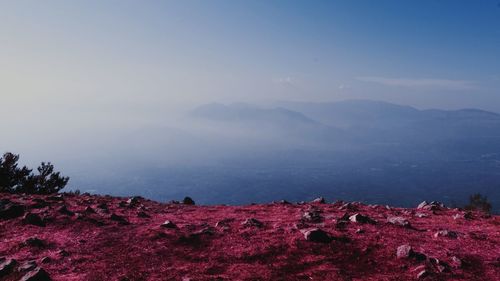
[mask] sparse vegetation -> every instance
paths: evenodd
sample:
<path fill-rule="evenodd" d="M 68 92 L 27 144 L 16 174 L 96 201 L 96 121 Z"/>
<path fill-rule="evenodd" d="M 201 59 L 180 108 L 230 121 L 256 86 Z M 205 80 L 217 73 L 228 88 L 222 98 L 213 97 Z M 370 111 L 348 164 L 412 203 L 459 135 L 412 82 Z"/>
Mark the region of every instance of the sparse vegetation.
<path fill-rule="evenodd" d="M 49 194 L 56 193 L 63 189 L 67 184 L 69 180 L 69 177 L 64 177 L 60 175 L 60 172 L 55 172 L 54 167 L 50 162 L 46 163 L 43 161 L 37 169 L 37 174 L 33 173 L 33 170 L 26 167 L 27 166 L 20 167 L 18 163 L 19 159 L 19 155 L 7 152 L 0 159 L 0 192 L 36 194 Z"/>
<path fill-rule="evenodd" d="M 465 206 L 466 211 L 467 210 L 477 210 L 482 211 L 486 213 L 490 213 L 492 208 L 492 206 L 488 201 L 487 196 L 484 196 L 479 193 L 478 193 L 471 195 L 469 198 L 469 204 Z"/>

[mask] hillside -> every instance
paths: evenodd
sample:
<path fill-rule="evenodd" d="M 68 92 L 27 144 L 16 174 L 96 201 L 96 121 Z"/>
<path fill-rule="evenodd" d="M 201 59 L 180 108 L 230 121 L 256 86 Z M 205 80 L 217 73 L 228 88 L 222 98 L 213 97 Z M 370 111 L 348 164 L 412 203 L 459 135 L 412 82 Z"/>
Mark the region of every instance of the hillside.
<path fill-rule="evenodd" d="M 31 196 L 0 194 L 0 280 L 86 280 L 416 280 L 500 280 L 500 217 L 449 209 L 437 203 L 422 205 L 414 209 L 393 208 L 384 206 L 342 202 L 328 203 L 316 202 L 292 204 L 286 202 L 241 206 L 199 206 L 176 203 L 164 204 L 140 198 L 125 198 L 87 195 Z"/>

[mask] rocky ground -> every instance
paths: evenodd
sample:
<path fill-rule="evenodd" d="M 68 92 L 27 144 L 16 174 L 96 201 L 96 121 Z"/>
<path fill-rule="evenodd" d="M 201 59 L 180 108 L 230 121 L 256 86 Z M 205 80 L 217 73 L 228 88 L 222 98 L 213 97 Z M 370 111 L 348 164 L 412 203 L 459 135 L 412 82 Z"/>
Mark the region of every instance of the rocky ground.
<path fill-rule="evenodd" d="M 253 280 L 500 280 L 500 217 L 449 209 L 438 203 L 424 203 L 414 210 L 344 202 L 326 203 L 319 199 L 314 202 L 293 204 L 281 202 L 263 205 L 235 206 L 198 206 L 176 202 L 164 204 L 140 198 L 123 198 L 83 195 L 31 196 L 0 194 L 0 280 Z"/>

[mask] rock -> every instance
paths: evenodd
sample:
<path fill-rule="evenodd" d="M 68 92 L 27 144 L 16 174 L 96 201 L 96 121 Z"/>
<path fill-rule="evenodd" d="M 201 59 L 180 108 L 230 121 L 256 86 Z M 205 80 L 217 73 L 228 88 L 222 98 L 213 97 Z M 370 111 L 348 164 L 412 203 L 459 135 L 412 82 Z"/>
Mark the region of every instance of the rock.
<path fill-rule="evenodd" d="M 0 263 L 0 278 L 8 275 L 12 272 L 14 268 L 17 265 L 17 261 L 14 259 L 6 259 Z"/>
<path fill-rule="evenodd" d="M 10 200 L 4 199 L 3 198 L 0 202 L 0 219 L 12 219 L 23 216 L 25 211 L 25 208 L 21 205 L 14 203 L 13 204 Z"/>
<path fill-rule="evenodd" d="M 88 214 L 95 213 L 97 212 L 91 207 L 89 206 L 85 208 L 84 212 Z"/>
<path fill-rule="evenodd" d="M 59 213 L 70 216 L 74 216 L 75 215 L 74 212 L 71 211 L 67 209 L 66 205 L 62 205 L 64 206 L 61 206 L 58 210 Z"/>
<path fill-rule="evenodd" d="M 322 221 L 323 219 L 319 211 L 317 210 L 308 210 L 310 211 L 306 211 L 302 216 L 303 219 L 307 221 L 317 223 Z"/>
<path fill-rule="evenodd" d="M 70 256 L 70 253 L 64 250 L 61 250 L 58 252 L 59 256 L 64 257 Z"/>
<path fill-rule="evenodd" d="M 126 202 L 129 206 L 133 206 L 138 204 L 140 203 L 140 199 L 142 199 L 142 198 L 138 196 L 136 196 L 129 198 Z"/>
<path fill-rule="evenodd" d="M 41 259 L 41 263 L 46 264 L 52 262 L 52 258 L 48 256 L 45 257 Z"/>
<path fill-rule="evenodd" d="M 45 246 L 45 242 L 42 240 L 36 237 L 31 237 L 27 239 L 26 239 L 24 243 L 25 245 L 33 247 L 37 247 L 41 248 Z"/>
<path fill-rule="evenodd" d="M 34 261 L 27 261 L 23 263 L 18 267 L 18 271 L 22 272 L 26 272 L 34 270 L 36 267 L 37 269 L 37 263 Z"/>
<path fill-rule="evenodd" d="M 40 198 L 35 198 L 31 200 L 36 203 L 30 206 L 30 207 L 35 209 L 42 208 L 49 206 L 51 204 L 46 201 Z"/>
<path fill-rule="evenodd" d="M 409 258 L 413 254 L 413 250 L 411 246 L 409 245 L 402 245 L 397 248 L 397 252 L 396 254 L 398 259 Z"/>
<path fill-rule="evenodd" d="M 96 206 L 98 209 L 104 210 L 108 210 L 108 207 L 106 203 L 101 203 Z"/>
<path fill-rule="evenodd" d="M 275 203 L 276 204 L 289 205 L 292 204 L 288 201 L 286 200 L 281 200 L 273 203 Z"/>
<path fill-rule="evenodd" d="M 316 228 L 312 229 L 310 229 L 303 232 L 306 240 L 311 242 L 324 243 L 328 243 L 332 241 L 333 240 L 331 236 L 326 232 L 320 229 Z"/>
<path fill-rule="evenodd" d="M 325 204 L 326 202 L 326 201 L 323 197 L 319 197 L 315 199 L 310 203 L 322 204 Z"/>
<path fill-rule="evenodd" d="M 31 213 L 29 213 L 24 216 L 23 221 L 24 223 L 42 227 L 46 226 L 45 225 L 45 223 L 43 219 L 37 214 Z"/>
<path fill-rule="evenodd" d="M 458 219 L 464 219 L 469 220 L 473 219 L 473 215 L 472 212 L 467 211 L 467 212 L 462 213 L 458 213 L 454 215 L 453 214 L 453 219 L 457 220 Z"/>
<path fill-rule="evenodd" d="M 189 197 L 185 197 L 182 202 L 183 204 L 188 205 L 195 205 L 195 203 L 193 199 Z"/>
<path fill-rule="evenodd" d="M 124 217 L 116 214 L 114 212 L 110 217 L 111 220 L 116 221 L 122 224 L 129 224 L 128 220 Z"/>
<path fill-rule="evenodd" d="M 457 232 L 446 230 L 439 230 L 441 231 L 437 231 L 434 235 L 435 238 L 442 237 L 446 237 L 454 239 L 456 239 L 458 236 Z"/>
<path fill-rule="evenodd" d="M 451 263 L 454 268 L 461 268 L 462 266 L 462 260 L 459 258 L 455 256 L 452 256 L 451 259 Z"/>
<path fill-rule="evenodd" d="M 356 229 L 355 233 L 360 234 L 364 233 L 366 232 L 362 229 L 358 228 L 359 229 Z"/>
<path fill-rule="evenodd" d="M 150 215 L 149 215 L 143 211 L 139 211 L 137 215 L 138 217 L 143 218 L 150 218 Z"/>
<path fill-rule="evenodd" d="M 177 227 L 172 221 L 168 220 L 166 220 L 162 225 L 161 223 L 161 227 L 172 229 L 178 228 Z"/>
<path fill-rule="evenodd" d="M 346 203 L 344 204 L 343 205 L 339 207 L 339 210 L 358 211 L 358 207 L 351 203 Z"/>
<path fill-rule="evenodd" d="M 34 270 L 26 274 L 22 277 L 20 281 L 50 281 L 52 280 L 47 272 L 43 269 L 39 267 Z"/>
<path fill-rule="evenodd" d="M 430 275 L 430 272 L 427 270 L 423 270 L 419 272 L 416 277 L 418 278 L 416 279 L 423 279 Z"/>
<path fill-rule="evenodd" d="M 417 209 L 432 210 L 432 211 L 436 210 L 440 210 L 443 208 L 445 208 L 445 206 L 443 203 L 435 201 L 433 201 L 429 203 L 426 201 L 422 201 L 417 207 Z"/>
<path fill-rule="evenodd" d="M 259 227 L 259 228 L 263 226 L 263 223 L 260 221 L 254 218 L 248 218 L 250 219 L 246 219 L 242 224 L 245 226 L 250 227 Z"/>
<path fill-rule="evenodd" d="M 351 222 L 362 223 L 366 223 L 375 224 L 376 222 L 376 221 L 367 216 L 362 215 L 358 213 L 355 214 L 349 217 L 349 219 Z"/>
<path fill-rule="evenodd" d="M 425 218 L 429 216 L 428 215 L 424 213 L 415 213 L 415 217 L 421 218 Z"/>
<path fill-rule="evenodd" d="M 231 218 L 227 218 L 225 219 L 224 219 L 220 221 L 216 222 L 215 227 L 225 228 L 229 227 L 229 224 L 235 220 Z"/>
<path fill-rule="evenodd" d="M 392 224 L 397 226 L 406 227 L 410 228 L 411 226 L 410 222 L 404 218 L 402 217 L 388 217 L 387 220 L 388 223 Z"/>
<path fill-rule="evenodd" d="M 64 201 L 64 198 L 62 194 L 58 194 L 60 195 L 55 195 L 46 197 L 47 200 L 56 201 Z"/>
<path fill-rule="evenodd" d="M 429 261 L 440 273 L 449 271 L 450 266 L 446 263 L 436 258 L 431 258 L 433 257 L 429 258 Z"/>

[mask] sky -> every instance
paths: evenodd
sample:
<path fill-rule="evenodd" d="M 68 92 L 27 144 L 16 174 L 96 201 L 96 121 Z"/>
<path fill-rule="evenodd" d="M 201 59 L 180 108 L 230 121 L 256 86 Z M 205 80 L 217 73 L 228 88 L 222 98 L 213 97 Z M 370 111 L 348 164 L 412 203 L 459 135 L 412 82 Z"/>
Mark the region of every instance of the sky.
<path fill-rule="evenodd" d="M 155 112 L 165 112 L 208 102 L 263 102 L 283 100 L 324 102 L 351 99 L 382 100 L 424 108 L 456 109 L 473 107 L 500 112 L 500 5 L 498 0 L 435 0 L 401 1 L 396 0 L 294 1 L 259 0 L 253 1 L 192 1 L 125 1 L 121 0 L 55 1 L 0 0 L 0 101 L 3 108 L 0 114 L 1 119 L 17 126 L 50 123 L 60 126 L 79 124 L 84 127 L 91 120 L 101 124 L 103 119 L 117 123 L 146 120 Z"/>

